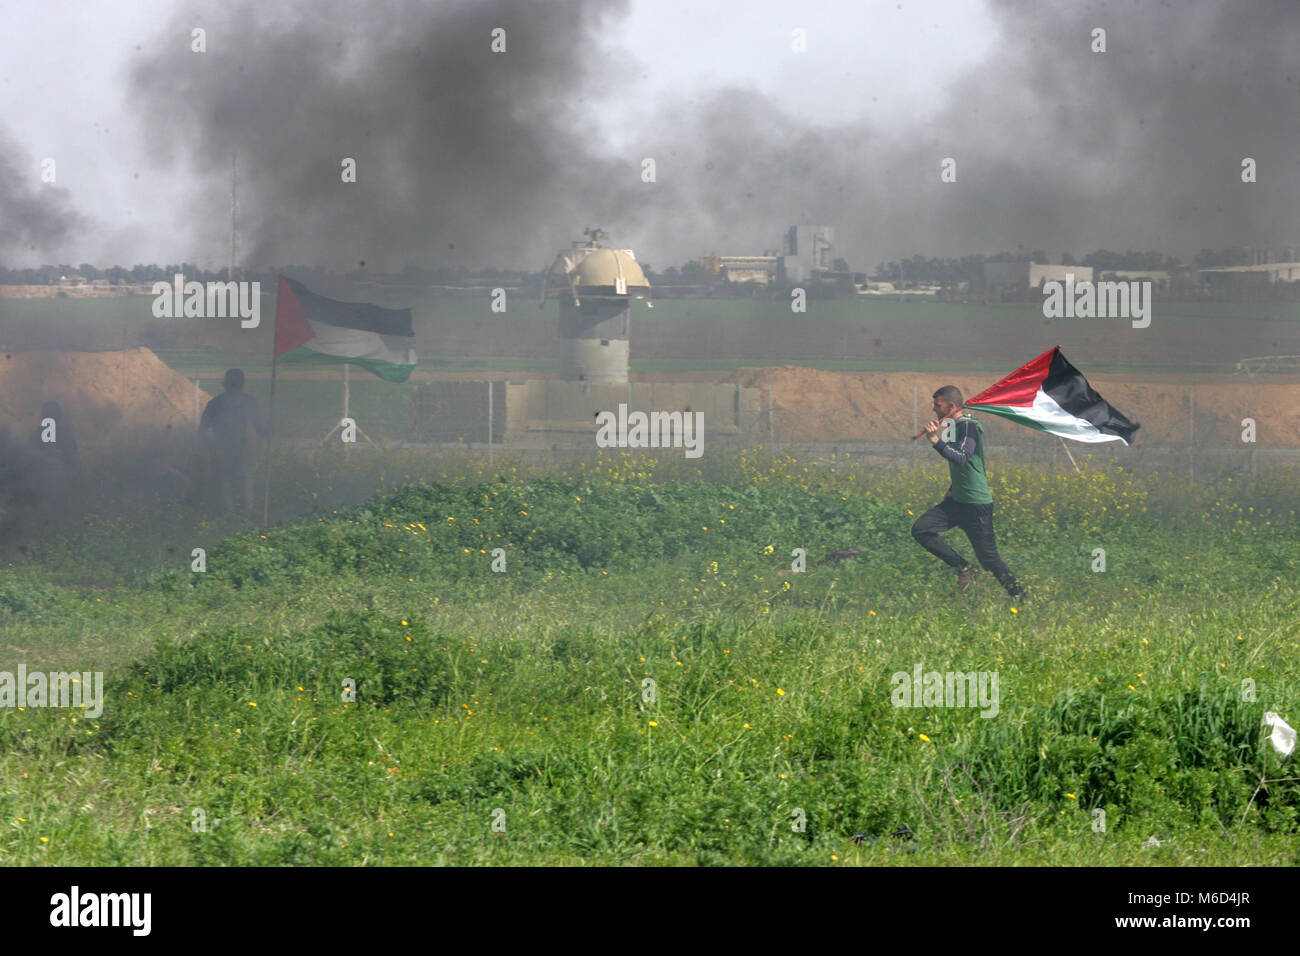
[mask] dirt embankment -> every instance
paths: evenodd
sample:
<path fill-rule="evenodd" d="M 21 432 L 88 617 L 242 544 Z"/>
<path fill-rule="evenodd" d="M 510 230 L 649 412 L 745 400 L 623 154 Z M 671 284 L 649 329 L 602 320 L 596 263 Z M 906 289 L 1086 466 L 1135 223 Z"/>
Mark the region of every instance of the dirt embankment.
<path fill-rule="evenodd" d="M 724 380 L 764 390 L 764 408 L 769 385 L 772 389 L 777 437 L 781 443 L 856 441 L 889 442 L 906 441 L 912 435 L 914 396 L 917 418 L 922 424 L 931 417 L 931 395 L 941 385 L 954 384 L 969 397 L 993 384 L 993 378 L 951 373 L 841 373 L 792 366 L 764 368 L 741 368 Z M 1300 384 L 1244 380 L 1208 381 L 1202 376 L 1193 384 L 1171 380 L 1139 381 L 1124 377 L 1099 375 L 1088 377 L 1091 384 L 1111 405 L 1142 425 L 1135 442 L 1146 445 L 1168 447 L 1192 442 L 1201 447 L 1241 447 L 1242 418 L 1254 418 L 1259 448 L 1300 448 Z M 982 417 L 1000 440 L 1013 427 Z M 1033 435 L 1016 427 L 1017 436 Z"/>
<path fill-rule="evenodd" d="M 143 431 L 169 431 L 180 434 L 194 431 L 196 399 L 194 383 L 167 366 L 147 347 L 119 351 L 99 352 L 16 352 L 0 354 L 0 430 L 8 428 L 12 439 L 23 439 L 40 424 L 42 403 L 51 400 L 59 402 L 67 428 L 79 445 L 104 445 Z M 200 410 L 212 396 L 200 390 L 197 403 Z"/>

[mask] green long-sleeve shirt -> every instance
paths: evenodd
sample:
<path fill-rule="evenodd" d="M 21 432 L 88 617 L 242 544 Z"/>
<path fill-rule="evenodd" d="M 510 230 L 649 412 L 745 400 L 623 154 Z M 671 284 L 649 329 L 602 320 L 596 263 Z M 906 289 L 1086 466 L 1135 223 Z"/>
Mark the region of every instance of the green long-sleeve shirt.
<path fill-rule="evenodd" d="M 950 472 L 952 497 L 960 503 L 981 504 L 991 504 L 993 500 L 987 482 L 984 462 L 982 425 L 967 411 L 963 411 L 962 415 L 954 421 L 955 439 L 951 444 L 940 440 L 934 444 L 935 450 L 947 460 Z"/>

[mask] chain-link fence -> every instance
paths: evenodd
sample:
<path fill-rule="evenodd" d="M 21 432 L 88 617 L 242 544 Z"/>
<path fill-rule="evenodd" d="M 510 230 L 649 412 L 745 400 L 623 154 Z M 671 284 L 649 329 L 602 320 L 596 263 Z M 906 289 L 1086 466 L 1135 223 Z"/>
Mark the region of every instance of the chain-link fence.
<path fill-rule="evenodd" d="M 844 437 L 827 439 L 825 426 L 811 435 L 800 427 L 808 420 L 803 397 L 796 391 L 713 382 L 633 382 L 609 387 L 550 381 L 509 382 L 503 379 L 462 379 L 400 384 L 352 379 L 348 393 L 348 413 L 360 429 L 357 448 L 371 438 L 377 446 L 548 455 L 570 460 L 598 452 L 598 411 L 626 408 L 703 414 L 698 455 L 733 454 L 744 448 L 789 453 L 812 460 L 853 461 L 879 466 L 941 463 L 925 439 L 908 440 L 932 415 L 919 389 L 876 408 L 842 410 L 845 422 L 860 421 L 860 437 L 846 427 Z M 1122 468 L 1196 481 L 1290 467 L 1300 462 L 1300 448 L 1257 441 L 1255 418 L 1198 397 L 1197 386 L 1168 386 L 1162 396 L 1165 418 L 1140 429 L 1132 446 L 1069 442 L 975 411 L 984 428 L 989 469 L 1022 464 L 1063 467 Z M 344 399 L 341 377 L 280 381 L 276 398 L 276 438 L 302 447 L 339 442 Z M 633 442 L 605 446 L 637 449 Z M 1140 421 L 1144 409 L 1129 409 Z M 643 449 L 662 453 L 656 444 Z"/>

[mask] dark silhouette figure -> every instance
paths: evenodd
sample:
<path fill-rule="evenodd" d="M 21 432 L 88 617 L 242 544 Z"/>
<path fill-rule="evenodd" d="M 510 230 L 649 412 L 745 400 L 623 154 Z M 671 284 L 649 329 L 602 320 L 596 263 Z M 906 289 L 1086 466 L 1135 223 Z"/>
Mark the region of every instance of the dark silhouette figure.
<path fill-rule="evenodd" d="M 234 498 L 239 496 L 243 511 L 253 514 L 252 450 L 247 431 L 251 426 L 261 438 L 269 437 L 269 429 L 262 416 L 259 404 L 254 398 L 243 392 L 244 374 L 241 369 L 229 369 L 224 376 L 225 391 L 208 403 L 202 415 L 199 431 L 210 453 L 211 468 L 218 485 L 225 513 L 231 513 L 235 509 Z"/>
<path fill-rule="evenodd" d="M 46 401 L 42 407 L 40 421 L 22 445 L 13 445 L 5 441 L 3 477 L 3 516 L 0 520 L 0 552 L 7 563 L 14 558 L 25 540 L 51 525 L 59 513 L 67 507 L 67 498 L 73 487 L 77 464 L 77 445 L 70 432 L 60 404 L 55 401 Z"/>

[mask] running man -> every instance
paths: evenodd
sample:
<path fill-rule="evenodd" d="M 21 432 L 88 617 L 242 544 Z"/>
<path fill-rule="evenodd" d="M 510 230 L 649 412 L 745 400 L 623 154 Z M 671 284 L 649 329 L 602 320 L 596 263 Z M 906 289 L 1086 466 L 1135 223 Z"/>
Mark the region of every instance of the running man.
<path fill-rule="evenodd" d="M 917 542 L 957 571 L 959 589 L 965 591 L 970 587 L 975 573 L 969 564 L 941 538 L 941 534 L 956 526 L 961 528 L 969 539 L 981 566 L 992 573 L 1013 598 L 1023 597 L 1026 591 L 1016 580 L 998 553 L 993 526 L 993 501 L 986 479 L 983 446 L 982 425 L 962 407 L 963 397 L 958 387 L 947 385 L 934 392 L 932 408 L 937 418 L 925 426 L 926 436 L 934 447 L 948 462 L 951 484 L 942 501 L 917 519 L 911 530 Z M 941 440 L 939 420 L 947 417 L 954 419 L 952 443 Z"/>

